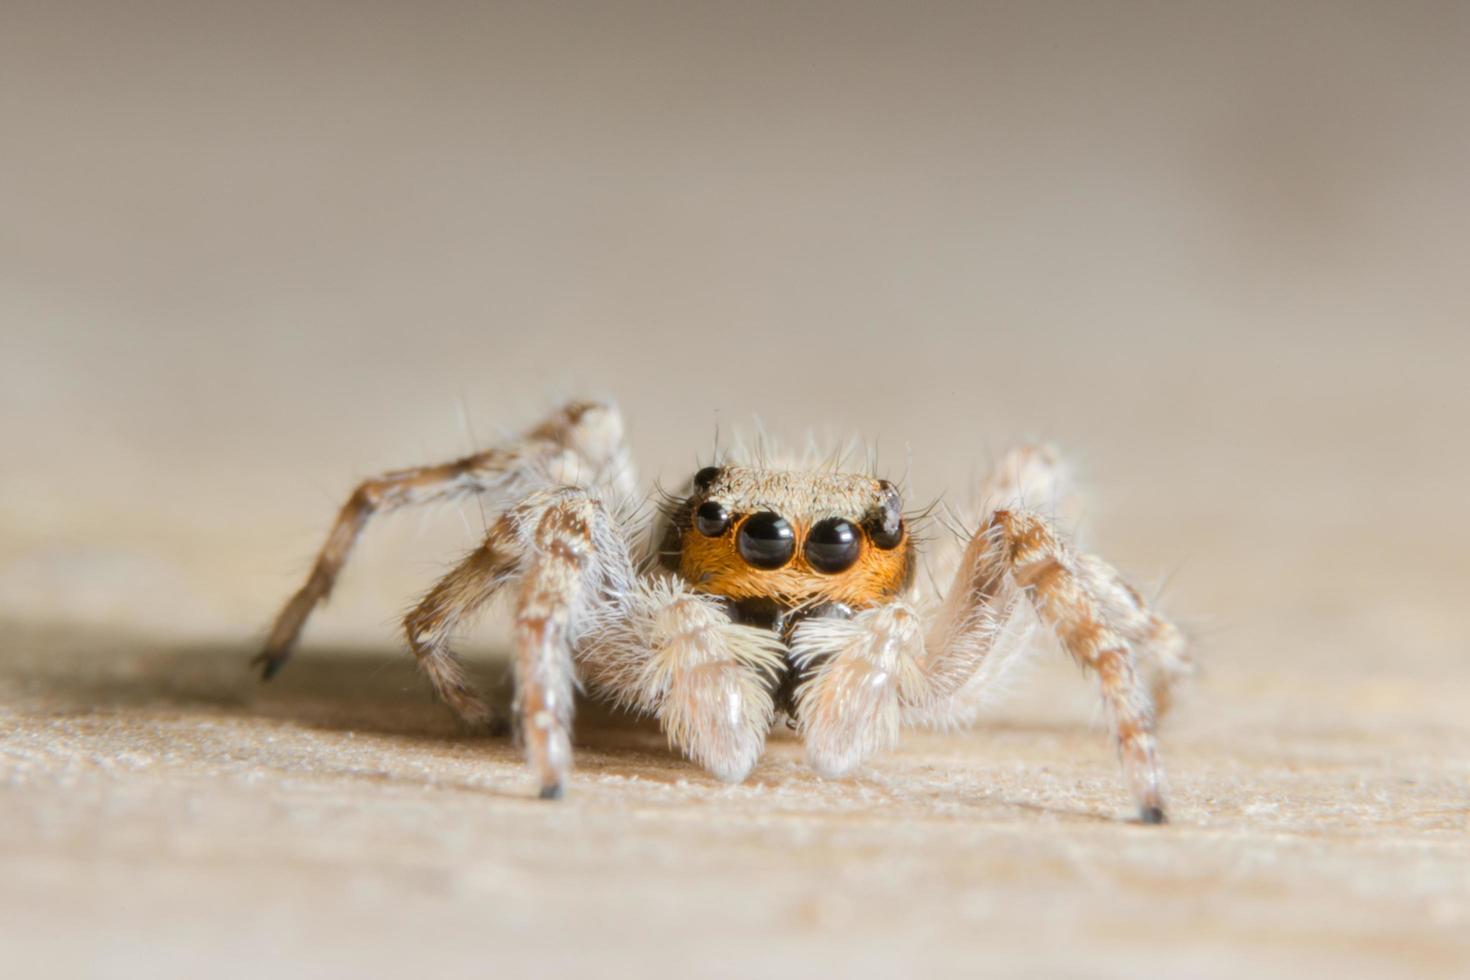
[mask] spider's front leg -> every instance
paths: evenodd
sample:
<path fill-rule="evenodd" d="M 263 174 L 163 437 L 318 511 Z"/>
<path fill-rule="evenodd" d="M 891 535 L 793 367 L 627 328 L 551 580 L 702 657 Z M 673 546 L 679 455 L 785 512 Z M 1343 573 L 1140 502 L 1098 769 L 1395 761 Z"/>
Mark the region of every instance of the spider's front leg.
<path fill-rule="evenodd" d="M 1069 654 L 1098 677 L 1124 770 L 1145 822 L 1161 823 L 1165 817 L 1155 733 L 1156 693 L 1165 694 L 1188 667 L 1179 630 L 1156 613 L 1101 558 L 1072 552 L 1044 518 L 1022 510 L 995 510 L 961 554 L 957 574 L 932 626 L 925 630 L 916 611 L 901 599 L 864 611 L 849 619 L 811 620 L 799 627 L 792 641 L 793 660 L 808 673 L 797 693 L 798 722 L 812 766 L 826 776 L 846 775 L 874 753 L 895 743 L 902 722 L 944 727 L 971 721 L 981 697 L 1029 644 L 1031 616 L 1022 606 L 1029 603 L 1043 623 L 1053 629 Z"/>
<path fill-rule="evenodd" d="M 515 612 L 515 708 L 528 761 L 538 779 L 542 799 L 560 798 L 571 761 L 571 724 L 576 676 L 571 653 L 579 620 L 596 585 L 599 557 L 593 525 L 604 516 L 599 505 L 584 496 L 571 496 L 546 509 L 535 526 L 531 550 Z"/>
<path fill-rule="evenodd" d="M 403 622 L 408 641 L 435 690 L 466 722 L 478 723 L 490 717 L 489 708 L 467 681 L 460 663 L 448 646 L 454 630 L 482 608 L 503 584 L 519 579 L 519 592 L 515 606 L 515 708 L 520 736 L 543 798 L 559 798 L 571 759 L 570 730 L 576 677 L 572 651 L 598 606 L 609 602 L 630 584 L 633 575 L 625 541 L 599 499 L 579 487 L 558 487 L 535 493 L 504 514 L 489 531 L 483 545 L 442 578 Z"/>
<path fill-rule="evenodd" d="M 622 420 L 614 406 L 592 402 L 571 402 L 521 437 L 494 448 L 447 463 L 393 471 L 362 482 L 343 505 L 308 578 L 278 614 L 262 651 L 254 660 L 267 680 L 279 671 L 289 657 L 312 610 L 330 594 L 355 543 L 374 515 L 413 505 L 444 501 L 471 495 L 485 495 L 493 513 L 538 488 L 555 483 L 608 486 L 623 494 L 633 491 L 632 467 L 623 439 Z"/>
<path fill-rule="evenodd" d="M 937 678 L 949 678 L 941 687 L 955 689 L 965 681 L 965 671 L 953 668 L 968 661 L 977 668 L 984 658 L 985 646 L 964 635 L 972 622 L 995 634 L 1007 616 L 976 617 L 977 611 L 996 608 L 997 600 L 1013 586 L 1030 600 L 1041 620 L 1054 631 L 1067 653 L 1097 676 L 1126 778 L 1139 805 L 1141 820 L 1158 824 L 1166 820 L 1155 730 L 1156 710 L 1148 674 L 1158 651 L 1143 652 L 1149 631 L 1166 627 L 1175 638 L 1178 631 L 1143 606 L 1141 598 L 1100 558 L 1072 553 L 1049 522 L 1035 513 L 998 509 L 967 547 L 957 580 L 940 618 L 926 671 Z"/>

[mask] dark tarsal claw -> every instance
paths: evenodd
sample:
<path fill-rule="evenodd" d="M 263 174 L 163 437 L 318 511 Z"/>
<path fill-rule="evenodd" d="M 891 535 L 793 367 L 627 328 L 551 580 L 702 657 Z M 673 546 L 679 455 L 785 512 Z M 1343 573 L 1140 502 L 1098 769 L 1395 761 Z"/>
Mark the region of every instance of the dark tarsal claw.
<path fill-rule="evenodd" d="M 286 658 L 269 651 L 264 651 L 252 658 L 249 665 L 260 668 L 261 681 L 269 681 L 279 672 L 286 662 Z"/>

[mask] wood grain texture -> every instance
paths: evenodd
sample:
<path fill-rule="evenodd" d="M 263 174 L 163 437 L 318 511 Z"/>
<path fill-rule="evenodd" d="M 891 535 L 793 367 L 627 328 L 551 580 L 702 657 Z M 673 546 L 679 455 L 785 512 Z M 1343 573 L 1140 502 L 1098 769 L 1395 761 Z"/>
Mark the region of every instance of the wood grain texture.
<path fill-rule="evenodd" d="M 956 976 L 981 968 L 1044 974 L 1233 976 L 1248 962 L 1261 977 L 1318 969 L 1342 976 L 1453 976 L 1470 962 L 1470 812 L 1466 805 L 1469 688 L 1429 678 L 1385 684 L 1222 666 L 1203 679 L 1165 741 L 1170 753 L 1174 823 L 1163 829 L 1136 825 L 1085 697 L 1057 699 L 1074 670 L 1032 678 L 1016 702 L 972 734 L 912 736 L 854 780 L 823 782 L 803 766 L 799 742 L 779 733 L 749 781 L 727 787 L 671 754 L 656 726 L 583 706 L 576 734 L 578 779 L 560 804 L 539 802 L 510 740 L 464 736 L 397 651 L 313 650 L 271 686 L 258 686 L 244 667 L 251 648 L 164 645 L 144 638 L 8 626 L 0 668 L 0 866 L 0 942 L 29 975 L 181 973 L 299 976 L 484 969 L 733 976 L 768 970 L 874 976 L 915 969 Z"/>

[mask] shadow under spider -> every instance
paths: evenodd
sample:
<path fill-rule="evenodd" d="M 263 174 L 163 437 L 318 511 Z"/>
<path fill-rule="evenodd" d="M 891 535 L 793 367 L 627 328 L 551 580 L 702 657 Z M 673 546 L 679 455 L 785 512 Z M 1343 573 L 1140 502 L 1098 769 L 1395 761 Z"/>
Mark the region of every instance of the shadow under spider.
<path fill-rule="evenodd" d="M 417 743 L 451 743 L 483 740 L 509 747 L 510 737 L 468 730 L 437 700 L 408 653 L 363 647 L 308 646 L 297 652 L 278 676 L 264 683 L 250 666 L 254 646 L 224 643 L 162 644 L 144 637 L 62 628 L 34 628 L 8 624 L 21 639 L 18 645 L 0 654 L 0 684 L 17 693 L 23 711 L 47 717 L 82 717 L 112 713 L 187 714 L 259 719 L 329 732 L 379 734 Z M 635 716 L 588 697 L 578 696 L 573 744 L 578 748 L 617 755 L 594 767 L 638 772 L 640 778 L 680 781 L 703 776 L 702 772 L 670 748 L 655 720 Z M 509 717 L 512 691 L 508 659 L 503 655 L 471 659 L 467 665 L 492 705 Z M 1112 821 L 1084 808 L 1059 807 L 1021 800 L 985 799 L 975 803 L 1007 806 L 1074 819 Z M 994 718 L 985 728 L 993 732 L 1059 732 L 1074 727 L 1050 722 L 1023 723 Z M 782 785 L 786 781 L 758 771 L 750 779 L 757 785 Z M 780 726 L 772 732 L 773 741 L 786 741 L 794 737 Z"/>
<path fill-rule="evenodd" d="M 143 638 L 119 638 L 114 634 L 81 636 L 69 631 L 60 649 L 0 659 L 0 678 L 19 692 L 22 701 L 49 716 L 79 716 L 111 711 L 185 711 L 268 719 L 330 731 L 444 739 L 493 737 L 491 732 L 468 730 L 433 694 L 409 654 L 368 648 L 314 646 L 298 651 L 277 677 L 263 683 L 249 664 L 254 647 L 221 643 L 156 645 Z M 576 744 L 594 748 L 615 748 L 627 745 L 663 749 L 664 739 L 655 724 L 580 695 L 577 700 Z M 508 661 L 502 657 L 471 660 L 467 665 L 492 706 L 509 718 L 512 693 Z M 24 647 L 43 646 L 33 640 Z"/>

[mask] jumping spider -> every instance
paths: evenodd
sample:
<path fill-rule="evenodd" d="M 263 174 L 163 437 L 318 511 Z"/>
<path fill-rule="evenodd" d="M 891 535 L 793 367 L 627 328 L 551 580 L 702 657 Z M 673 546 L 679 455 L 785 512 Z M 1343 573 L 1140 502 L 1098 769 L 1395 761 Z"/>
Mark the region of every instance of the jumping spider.
<path fill-rule="evenodd" d="M 268 679 L 284 665 L 313 607 L 327 597 L 356 539 L 374 513 L 477 494 L 493 516 L 484 542 L 432 588 L 403 621 L 408 644 L 438 695 L 467 723 L 486 727 L 496 720 L 447 644 L 452 633 L 505 585 L 514 584 L 515 713 L 522 742 L 544 798 L 559 797 L 570 766 L 573 689 L 579 684 L 625 707 L 656 715 L 671 742 L 721 780 L 740 781 L 757 762 L 772 723 L 783 713 L 802 736 L 811 766 L 829 778 L 850 773 L 874 753 L 894 744 L 903 725 L 949 726 L 970 721 L 1004 661 L 1029 644 L 1029 625 L 1045 624 L 1078 663 L 1096 675 L 1126 777 L 1145 823 L 1166 820 L 1154 728 L 1172 685 L 1189 670 L 1181 634 L 1101 559 L 1071 549 L 1051 521 L 1022 504 L 1056 499 L 1061 470 L 1054 453 L 1042 446 L 1012 450 L 982 487 L 968 538 L 941 535 L 927 561 L 931 575 L 917 576 L 918 545 L 893 483 L 825 468 L 787 469 L 733 456 L 700 470 L 651 527 L 636 517 L 636 484 L 619 413 L 609 404 L 577 401 L 516 440 L 447 464 L 391 472 L 362 483 L 345 503 L 307 581 L 283 608 L 257 661 Z M 947 593 L 927 595 L 925 581 L 952 581 Z"/>

